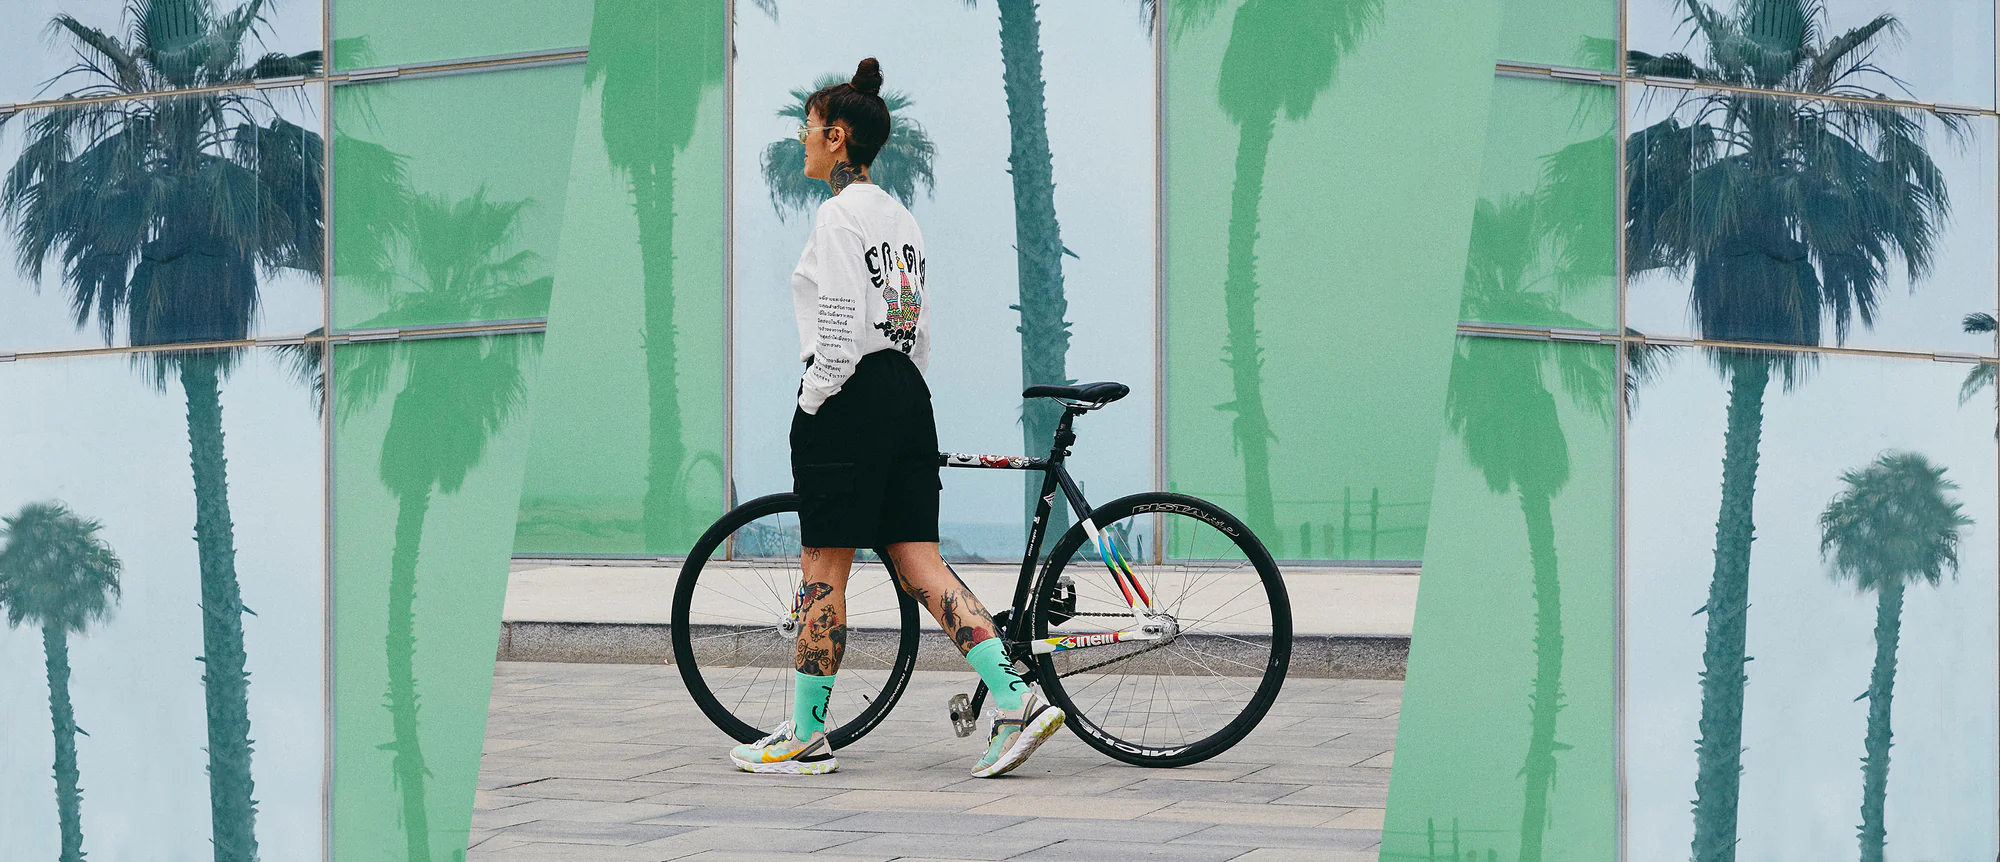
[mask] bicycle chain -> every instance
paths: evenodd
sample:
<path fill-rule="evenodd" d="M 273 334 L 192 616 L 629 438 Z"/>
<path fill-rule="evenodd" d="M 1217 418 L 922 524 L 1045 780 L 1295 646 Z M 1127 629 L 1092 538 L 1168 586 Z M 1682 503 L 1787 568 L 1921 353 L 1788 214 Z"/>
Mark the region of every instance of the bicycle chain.
<path fill-rule="evenodd" d="M 1169 645 L 1171 640 L 1159 640 L 1148 646 L 1133 651 L 1124 655 L 1108 659 L 1100 662 L 1057 674 L 1057 678 L 1066 678 L 1070 676 L 1136 657 L 1147 652 Z"/>

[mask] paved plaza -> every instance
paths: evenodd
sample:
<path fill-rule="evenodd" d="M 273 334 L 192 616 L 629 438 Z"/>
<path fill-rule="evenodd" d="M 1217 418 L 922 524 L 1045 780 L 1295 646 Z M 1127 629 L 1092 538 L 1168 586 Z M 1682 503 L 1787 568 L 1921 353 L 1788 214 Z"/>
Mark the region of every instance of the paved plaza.
<path fill-rule="evenodd" d="M 1384 680 L 1290 679 L 1270 715 L 1246 741 L 1206 763 L 1170 770 L 1137 768 L 1110 760 L 1064 730 L 1019 770 L 1001 779 L 972 779 L 966 774 L 983 749 L 982 736 L 955 738 L 944 707 L 950 694 L 971 688 L 971 672 L 922 671 L 884 725 L 840 756 L 842 770 L 826 776 L 756 776 L 733 770 L 725 752 L 732 742 L 711 726 L 686 695 L 673 666 L 501 662 L 496 674 L 468 860 L 475 862 L 558 861 L 635 862 L 808 859 L 835 862 L 906 860 L 1127 860 L 1375 862 L 1385 805 L 1402 683 Z"/>

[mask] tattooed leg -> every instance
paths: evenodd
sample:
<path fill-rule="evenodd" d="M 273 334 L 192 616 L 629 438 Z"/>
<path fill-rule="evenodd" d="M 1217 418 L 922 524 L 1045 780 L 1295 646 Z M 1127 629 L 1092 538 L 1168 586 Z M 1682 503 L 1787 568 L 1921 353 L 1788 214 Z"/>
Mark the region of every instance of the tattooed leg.
<path fill-rule="evenodd" d="M 854 552 L 850 549 L 806 548 L 802 555 L 803 583 L 798 597 L 800 616 L 803 625 L 796 643 L 795 666 L 799 672 L 816 676 L 835 675 L 844 654 L 847 632 L 845 622 L 845 591 Z"/>
<path fill-rule="evenodd" d="M 893 543 L 887 549 L 894 563 L 899 587 L 925 606 L 963 654 L 975 645 L 997 635 L 994 620 L 983 604 L 942 561 L 937 543 Z"/>

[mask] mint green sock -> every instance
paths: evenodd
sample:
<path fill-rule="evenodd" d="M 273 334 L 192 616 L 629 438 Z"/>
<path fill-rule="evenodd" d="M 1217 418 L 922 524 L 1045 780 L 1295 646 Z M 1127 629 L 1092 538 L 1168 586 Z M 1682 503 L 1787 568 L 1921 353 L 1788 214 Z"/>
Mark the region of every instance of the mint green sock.
<path fill-rule="evenodd" d="M 823 730 L 825 726 L 826 712 L 835 680 L 835 676 L 818 676 L 795 671 L 795 687 L 793 709 L 794 736 L 799 739 L 809 739 L 813 733 Z"/>
<path fill-rule="evenodd" d="M 1002 709 L 1017 710 L 1023 706 L 1023 694 L 1029 687 L 1014 670 L 1001 640 L 996 636 L 976 643 L 965 655 L 965 659 L 985 683 L 992 694 L 996 706 Z"/>

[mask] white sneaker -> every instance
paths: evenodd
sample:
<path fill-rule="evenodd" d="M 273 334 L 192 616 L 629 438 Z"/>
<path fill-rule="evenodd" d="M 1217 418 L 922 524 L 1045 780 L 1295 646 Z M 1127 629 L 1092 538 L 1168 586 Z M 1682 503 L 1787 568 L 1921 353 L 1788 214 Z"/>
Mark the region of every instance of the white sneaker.
<path fill-rule="evenodd" d="M 731 752 L 731 760 L 739 770 L 756 773 L 785 774 L 822 774 L 837 771 L 839 766 L 824 730 L 816 732 L 808 739 L 795 739 L 793 722 L 785 721 L 771 734 L 753 744 L 736 746 Z"/>
<path fill-rule="evenodd" d="M 1031 685 L 1020 710 L 1000 710 L 993 721 L 988 750 L 971 773 L 973 777 L 989 778 L 1004 774 L 1019 766 L 1045 741 L 1064 725 L 1066 715 L 1063 710 L 1050 704 Z"/>

